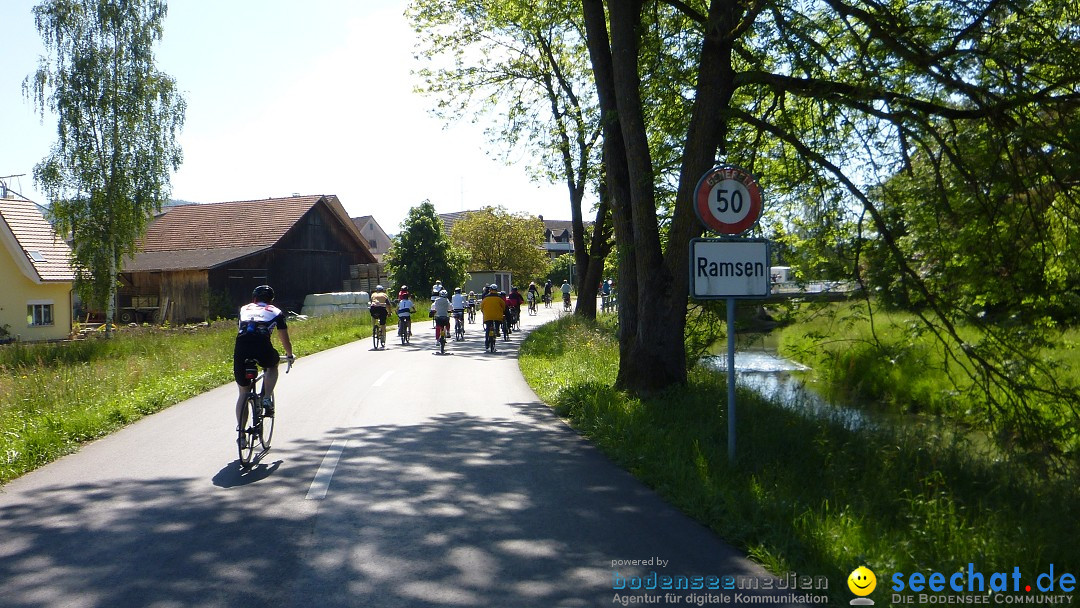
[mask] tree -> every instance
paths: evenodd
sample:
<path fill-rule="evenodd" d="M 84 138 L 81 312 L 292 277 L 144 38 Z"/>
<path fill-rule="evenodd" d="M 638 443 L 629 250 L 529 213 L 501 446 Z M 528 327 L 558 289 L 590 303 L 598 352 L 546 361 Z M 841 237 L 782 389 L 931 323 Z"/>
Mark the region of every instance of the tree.
<path fill-rule="evenodd" d="M 997 151 L 995 181 L 1013 196 L 1035 190 L 1054 193 L 1047 200 L 1071 218 L 1077 217 L 1077 185 L 1050 160 L 1055 150 L 1077 151 L 1077 139 L 1069 139 L 1080 98 L 1080 58 L 1075 3 L 1056 0 L 1016 3 L 1001 0 L 851 3 L 841 0 L 791 4 L 773 0 L 696 2 L 583 0 L 582 7 L 604 126 L 604 152 L 611 185 L 616 238 L 620 254 L 620 388 L 646 392 L 686 380 L 686 358 L 682 342 L 688 293 L 687 254 L 689 240 L 703 233 L 693 213 L 692 196 L 698 178 L 719 161 L 736 163 L 756 173 L 773 200 L 807 216 L 852 213 L 865 219 L 924 306 L 923 324 L 938 336 L 961 372 L 983 387 L 987 414 L 1012 442 L 1024 443 L 1039 431 L 1075 436 L 1078 415 L 1067 403 L 1076 393 L 1056 380 L 1050 367 L 1014 364 L 1020 347 L 989 334 L 975 346 L 961 337 L 957 324 L 967 317 L 906 258 L 898 242 L 899 228 L 872 196 L 883 183 L 909 165 L 912 154 L 923 150 L 928 158 L 956 163 L 957 187 L 977 198 L 986 187 L 968 167 L 967 149 L 956 134 L 961 124 L 978 124 Z M 686 108 L 686 122 L 666 132 L 680 143 L 681 159 L 676 175 L 654 159 L 655 143 L 644 115 L 672 106 Z M 661 96 L 645 63 L 659 60 L 672 67 L 659 73 L 690 76 Z M 666 233 L 661 239 L 658 195 L 673 181 L 678 186 Z M 924 202 L 939 208 L 955 189 L 942 187 L 940 196 Z M 942 184 L 947 172 L 935 168 L 931 173 Z M 1059 404 L 1043 412 L 1045 399 Z"/>
<path fill-rule="evenodd" d="M 612 249 L 609 203 L 603 192 L 603 176 L 596 146 L 600 129 L 580 19 L 575 3 L 562 0 L 524 1 L 414 0 L 407 12 L 419 36 L 420 55 L 434 65 L 419 72 L 426 82 L 421 92 L 438 100 L 437 114 L 447 121 L 471 113 L 478 115 L 495 112 L 505 119 L 502 127 L 488 131 L 492 140 L 527 147 L 540 164 L 534 168 L 541 179 L 566 182 L 569 197 L 579 298 L 576 314 L 595 318 L 596 292 L 602 275 L 604 260 Z M 587 235 L 582 206 L 589 183 L 598 184 L 598 198 L 591 238 Z M 439 58 L 452 58 L 447 64 L 438 64 Z"/>
<path fill-rule="evenodd" d="M 485 208 L 468 214 L 454 224 L 451 237 L 456 245 L 468 252 L 473 270 L 510 271 L 517 285 L 545 276 L 550 266 L 546 252 L 542 249 L 544 224 L 539 218 L 523 213 L 510 213 L 503 206 Z"/>
<path fill-rule="evenodd" d="M 464 285 L 467 278 L 468 255 L 454 246 L 444 232 L 442 222 L 431 203 L 425 200 L 417 206 L 411 208 L 400 233 L 392 239 L 391 247 L 384 256 L 388 274 L 392 277 L 396 285 L 407 284 L 412 293 L 427 297 L 429 288 L 437 280 L 450 287 Z"/>
<path fill-rule="evenodd" d="M 174 137 L 183 124 L 185 105 L 173 79 L 155 69 L 153 46 L 162 36 L 167 7 L 162 0 L 47 0 L 34 8 L 35 21 L 49 56 L 41 58 L 38 70 L 24 81 L 24 91 L 33 96 L 43 117 L 47 107 L 58 115 L 58 138 L 48 156 L 34 168 L 34 178 L 50 200 L 49 215 L 60 231 L 72 234 L 77 287 L 85 299 L 106 309 L 107 329 L 114 320 L 118 268 L 123 257 L 133 252 L 153 213 L 159 211 L 170 195 L 170 172 L 178 168 L 183 157 Z"/>

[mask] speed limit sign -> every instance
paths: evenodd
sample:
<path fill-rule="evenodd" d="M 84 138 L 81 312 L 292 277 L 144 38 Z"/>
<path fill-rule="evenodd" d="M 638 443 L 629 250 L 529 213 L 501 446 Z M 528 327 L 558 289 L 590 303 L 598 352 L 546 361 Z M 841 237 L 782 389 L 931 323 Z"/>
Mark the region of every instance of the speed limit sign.
<path fill-rule="evenodd" d="M 751 229 L 760 218 L 762 211 L 761 191 L 753 175 L 735 165 L 724 165 L 710 170 L 700 180 L 695 190 L 694 208 L 698 217 L 707 228 L 718 233 L 728 235 L 741 235 Z"/>

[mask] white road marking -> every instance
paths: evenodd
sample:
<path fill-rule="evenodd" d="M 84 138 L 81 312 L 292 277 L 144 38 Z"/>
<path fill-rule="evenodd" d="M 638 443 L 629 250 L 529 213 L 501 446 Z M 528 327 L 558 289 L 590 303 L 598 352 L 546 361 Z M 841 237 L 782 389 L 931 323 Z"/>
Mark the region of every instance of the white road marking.
<path fill-rule="evenodd" d="M 325 498 L 332 478 L 339 460 L 343 451 L 348 446 L 349 440 L 337 440 L 332 443 L 325 456 L 310 486 L 305 499 L 308 500 L 321 500 Z"/>
<path fill-rule="evenodd" d="M 396 370 L 388 370 L 381 375 L 373 384 L 372 386 L 375 387 L 381 386 L 394 372 Z"/>

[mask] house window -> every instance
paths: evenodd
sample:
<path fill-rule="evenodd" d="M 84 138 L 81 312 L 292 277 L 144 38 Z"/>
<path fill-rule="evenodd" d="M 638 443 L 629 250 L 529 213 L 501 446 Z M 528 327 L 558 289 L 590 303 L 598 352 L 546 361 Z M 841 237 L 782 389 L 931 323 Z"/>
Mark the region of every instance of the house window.
<path fill-rule="evenodd" d="M 372 250 L 373 249 L 377 248 L 377 244 L 376 240 L 372 239 L 373 240 L 369 240 L 369 246 Z"/>
<path fill-rule="evenodd" d="M 32 302 L 27 304 L 27 322 L 28 326 L 51 326 L 54 324 L 53 315 L 53 302 Z"/>

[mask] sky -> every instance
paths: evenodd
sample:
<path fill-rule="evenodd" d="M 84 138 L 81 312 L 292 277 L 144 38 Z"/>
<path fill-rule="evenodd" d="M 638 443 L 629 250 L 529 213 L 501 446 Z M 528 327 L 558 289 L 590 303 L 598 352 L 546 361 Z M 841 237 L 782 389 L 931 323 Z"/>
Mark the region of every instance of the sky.
<path fill-rule="evenodd" d="M 187 102 L 185 125 L 178 138 L 186 160 L 171 178 L 173 199 L 203 203 L 315 194 L 336 194 L 350 216 L 373 215 L 388 233 L 396 233 L 409 208 L 429 199 L 440 214 L 501 204 L 511 211 L 543 215 L 549 219 L 570 219 L 566 186 L 531 182 L 526 171 L 527 154 L 485 141 L 481 126 L 466 118 L 447 126 L 426 111 L 435 101 L 413 93 L 415 35 L 404 16 L 407 0 L 227 0 L 172 0 L 164 26 L 164 35 L 155 48 L 158 69 L 175 79 Z M 56 115 L 41 118 L 22 90 L 23 80 L 35 70 L 44 50 L 31 13 L 36 0 L 1 0 L 0 5 L 0 176 L 26 175 L 5 180 L 14 190 L 41 204 L 49 203 L 33 183 L 32 172 L 56 139 Z"/>

